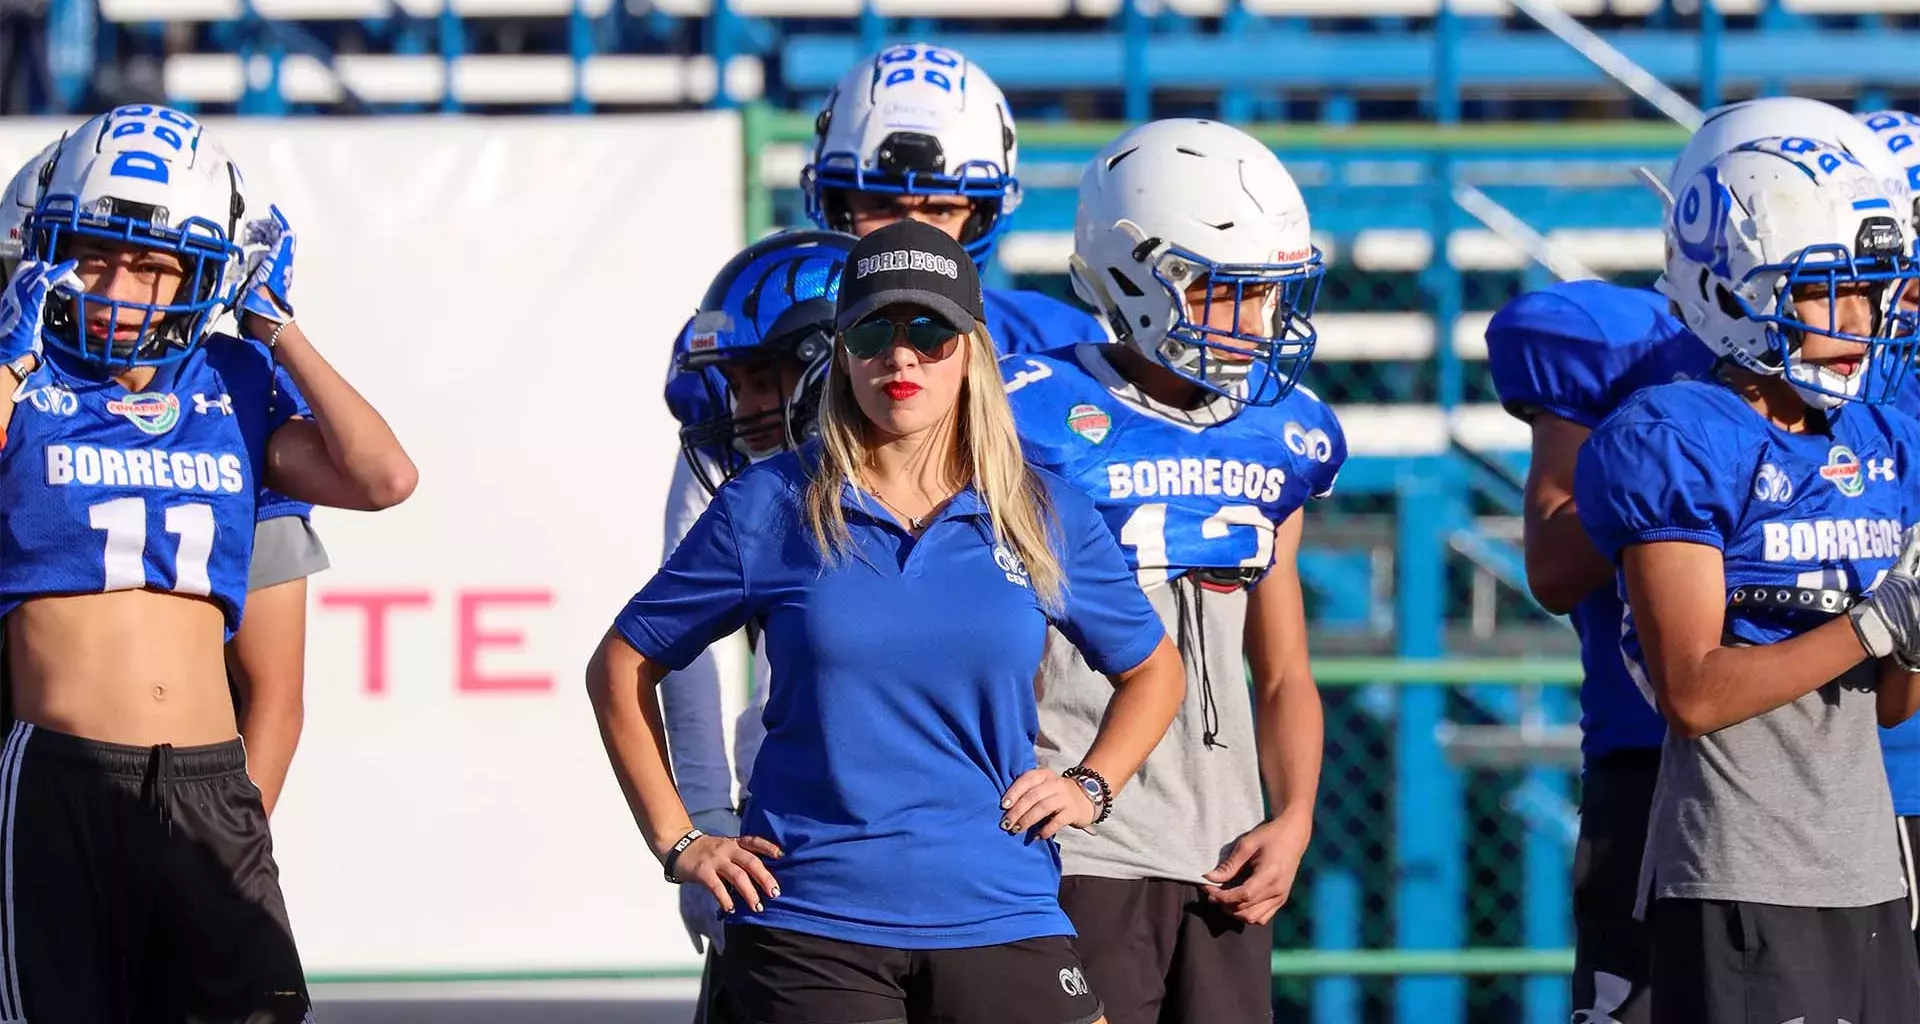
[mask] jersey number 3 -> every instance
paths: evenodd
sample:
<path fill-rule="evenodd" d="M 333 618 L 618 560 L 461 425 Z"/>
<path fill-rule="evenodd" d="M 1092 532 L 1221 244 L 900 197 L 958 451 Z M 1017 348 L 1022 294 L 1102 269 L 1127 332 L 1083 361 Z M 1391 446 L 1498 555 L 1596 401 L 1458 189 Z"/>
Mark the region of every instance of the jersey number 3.
<path fill-rule="evenodd" d="M 1144 588 L 1166 583 L 1170 577 L 1166 528 L 1168 504 L 1163 501 L 1141 504 L 1131 513 L 1119 532 L 1118 539 L 1123 546 L 1132 547 L 1139 585 Z M 1201 523 L 1201 537 L 1209 541 L 1226 537 L 1233 526 L 1253 527 L 1257 539 L 1255 553 L 1239 562 L 1242 567 L 1265 569 L 1272 562 L 1273 528 L 1258 505 L 1225 505 Z"/>
<path fill-rule="evenodd" d="M 149 584 L 146 574 L 147 511 L 144 497 L 124 497 L 89 506 L 90 527 L 106 533 L 104 552 L 104 591 L 139 589 Z M 185 503 L 165 508 L 164 521 L 165 532 L 179 536 L 175 561 L 175 593 L 210 596 L 211 586 L 208 569 L 215 529 L 212 506 L 202 503 Z"/>

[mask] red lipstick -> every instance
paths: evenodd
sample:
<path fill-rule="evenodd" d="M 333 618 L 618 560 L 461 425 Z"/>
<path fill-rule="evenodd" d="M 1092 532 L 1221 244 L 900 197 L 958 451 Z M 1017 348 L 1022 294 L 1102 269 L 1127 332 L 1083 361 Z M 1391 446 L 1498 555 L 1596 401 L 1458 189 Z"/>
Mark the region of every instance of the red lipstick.
<path fill-rule="evenodd" d="M 910 398 L 919 393 L 923 388 L 919 385 L 914 383 L 902 381 L 894 381 L 883 385 L 881 389 L 889 398 L 895 401 L 903 401 Z"/>

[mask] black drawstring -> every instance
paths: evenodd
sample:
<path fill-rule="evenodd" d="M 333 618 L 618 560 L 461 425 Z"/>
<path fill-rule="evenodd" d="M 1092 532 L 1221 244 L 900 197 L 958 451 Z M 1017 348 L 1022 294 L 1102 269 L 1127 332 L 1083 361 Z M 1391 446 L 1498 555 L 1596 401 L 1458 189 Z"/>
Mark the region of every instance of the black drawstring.
<path fill-rule="evenodd" d="M 151 771 L 152 781 L 149 799 L 153 804 L 160 823 L 166 827 L 168 834 L 172 834 L 173 816 L 172 807 L 173 759 L 174 748 L 169 742 L 152 747 L 152 762 Z"/>
<path fill-rule="evenodd" d="M 1211 679 L 1204 619 L 1204 601 L 1201 595 L 1202 587 L 1190 572 L 1175 579 L 1171 584 L 1174 590 L 1182 634 L 1189 633 L 1189 620 L 1188 607 L 1191 602 L 1193 639 L 1187 643 L 1185 637 L 1180 645 L 1183 659 L 1190 648 L 1197 648 L 1202 694 L 1202 706 L 1203 744 L 1208 748 L 1227 749 L 1227 745 L 1217 739 L 1220 717 Z M 1190 600 L 1187 592 L 1190 587 L 1192 592 Z"/>

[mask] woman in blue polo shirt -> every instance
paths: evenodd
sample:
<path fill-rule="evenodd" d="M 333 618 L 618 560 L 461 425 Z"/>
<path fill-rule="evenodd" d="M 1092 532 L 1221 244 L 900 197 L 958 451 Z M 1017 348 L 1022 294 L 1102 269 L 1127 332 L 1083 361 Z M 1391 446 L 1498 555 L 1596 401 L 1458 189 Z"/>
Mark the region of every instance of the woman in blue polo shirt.
<path fill-rule="evenodd" d="M 907 221 L 870 234 L 852 250 L 842 276 L 819 442 L 758 464 L 724 487 L 666 564 L 619 616 L 588 668 L 588 683 L 606 747 L 636 819 L 671 880 L 708 885 L 730 917 L 722 972 L 758 1024 L 941 1020 L 1026 1024 L 1086 1024 L 1103 1019 L 1068 940 L 1074 931 L 1058 905 L 1059 858 L 1050 838 L 1062 828 L 1094 826 L 1170 724 L 1186 687 L 1178 657 L 1089 499 L 1022 460 L 971 260 L 944 232 Z M 761 747 L 739 838 L 707 836 L 692 827 L 671 779 L 653 683 L 750 619 L 761 625 L 772 671 Z M 1049 623 L 1068 636 L 1117 687 L 1101 732 L 1081 764 L 1059 775 L 1036 769 L 1034 681 Z"/>

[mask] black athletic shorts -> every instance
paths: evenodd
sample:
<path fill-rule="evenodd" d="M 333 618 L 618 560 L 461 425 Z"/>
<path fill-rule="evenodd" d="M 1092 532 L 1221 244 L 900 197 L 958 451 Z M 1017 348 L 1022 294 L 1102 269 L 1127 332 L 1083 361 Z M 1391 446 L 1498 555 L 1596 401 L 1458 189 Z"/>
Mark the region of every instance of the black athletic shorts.
<path fill-rule="evenodd" d="M 1104 1012 L 1067 937 L 1041 937 L 992 946 L 912 951 L 848 942 L 782 929 L 728 923 L 721 969 L 725 985 L 752 1024 L 905 1024 L 909 1021 L 976 1022 L 983 1024 L 1091 1024 Z"/>
<path fill-rule="evenodd" d="M 1162 879 L 1118 879 L 1090 876 L 1063 877 L 1060 900 L 1079 934 L 1074 941 L 1093 987 L 1105 1005 L 1109 1024 L 1179 1024 L 1183 1022 L 1242 1022 L 1260 1024 L 1272 1020 L 1271 976 L 1272 928 L 1240 922 L 1208 900 L 1202 886 Z"/>
<path fill-rule="evenodd" d="M 739 1008 L 738 1003 L 724 982 L 722 975 L 721 954 L 709 944 L 704 965 L 692 1024 L 753 1024 L 752 1020 Z"/>
<path fill-rule="evenodd" d="M 1583 783 L 1580 825 L 1574 860 L 1573 907 L 1575 962 L 1571 980 L 1573 1019 L 1648 1024 L 1649 943 L 1646 925 L 1634 918 L 1639 877 L 1654 789 L 1659 774 L 1660 752 L 1657 748 L 1618 751 L 1589 762 Z"/>
<path fill-rule="evenodd" d="M 0 753 L 0 831 L 5 903 L 0 919 L 0 1021 L 42 1024 L 295 1024 L 310 1020 L 309 997 L 288 923 L 258 790 L 247 776 L 241 741 L 189 748 L 124 746 L 91 741 L 15 722 Z"/>
<path fill-rule="evenodd" d="M 1853 1024 L 1911 1024 L 1920 1019 L 1920 964 L 1914 956 L 1906 898 L 1858 908 L 1803 908 L 1739 902 L 1664 898 L 1654 901 L 1648 915 L 1652 941 L 1652 1024 L 1764 1024 L 1844 1020 Z"/>

